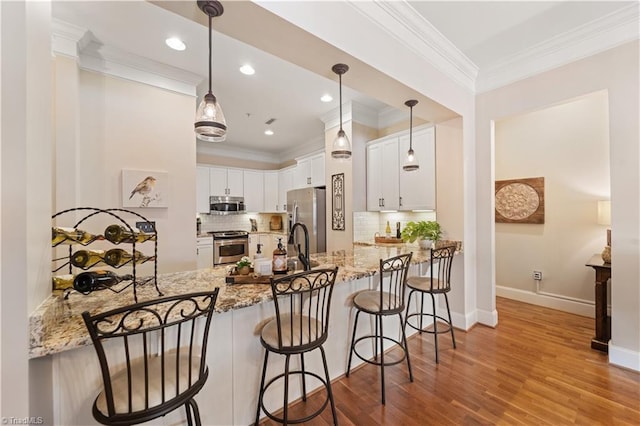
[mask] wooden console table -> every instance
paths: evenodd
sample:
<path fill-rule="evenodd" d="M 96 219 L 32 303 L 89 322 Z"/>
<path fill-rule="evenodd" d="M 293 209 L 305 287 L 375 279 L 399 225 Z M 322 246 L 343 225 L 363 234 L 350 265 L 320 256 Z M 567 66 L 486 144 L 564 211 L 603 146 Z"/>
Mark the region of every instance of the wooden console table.
<path fill-rule="evenodd" d="M 606 352 L 608 352 L 608 345 L 611 335 L 611 319 L 607 312 L 607 283 L 611 276 L 611 264 L 603 261 L 600 253 L 592 256 L 585 265 L 591 267 L 595 270 L 595 336 L 591 342 L 591 348 Z"/>

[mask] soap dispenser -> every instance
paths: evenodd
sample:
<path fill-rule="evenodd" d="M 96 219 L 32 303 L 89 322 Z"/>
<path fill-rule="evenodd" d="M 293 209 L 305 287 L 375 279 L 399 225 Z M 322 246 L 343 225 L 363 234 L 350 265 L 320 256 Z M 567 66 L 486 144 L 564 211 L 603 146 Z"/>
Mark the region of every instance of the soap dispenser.
<path fill-rule="evenodd" d="M 263 244 L 258 243 L 256 252 L 254 256 L 254 260 L 258 259 L 263 258 L 263 255 L 261 251 L 261 246 L 262 248 Z"/>
<path fill-rule="evenodd" d="M 277 248 L 273 251 L 272 270 L 273 274 L 287 274 L 287 253 L 281 241 L 281 238 L 278 238 L 278 243 Z"/>

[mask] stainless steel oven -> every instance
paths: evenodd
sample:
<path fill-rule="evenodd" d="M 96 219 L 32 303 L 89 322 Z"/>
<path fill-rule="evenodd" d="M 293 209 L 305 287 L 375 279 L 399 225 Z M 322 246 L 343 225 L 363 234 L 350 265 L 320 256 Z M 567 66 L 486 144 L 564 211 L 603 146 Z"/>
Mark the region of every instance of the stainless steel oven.
<path fill-rule="evenodd" d="M 244 231 L 218 231 L 220 232 L 212 232 L 214 245 L 213 264 L 216 265 L 230 263 L 234 263 L 238 261 L 244 256 L 248 256 L 249 252 L 248 245 L 248 232 Z"/>

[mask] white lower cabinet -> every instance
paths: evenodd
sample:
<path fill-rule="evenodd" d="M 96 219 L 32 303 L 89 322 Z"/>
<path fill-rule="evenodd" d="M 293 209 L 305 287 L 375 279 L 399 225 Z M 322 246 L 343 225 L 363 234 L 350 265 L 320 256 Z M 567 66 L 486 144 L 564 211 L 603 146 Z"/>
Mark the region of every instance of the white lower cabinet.
<path fill-rule="evenodd" d="M 213 240 L 211 236 L 207 237 L 197 237 L 197 269 L 211 268 L 213 265 Z"/>

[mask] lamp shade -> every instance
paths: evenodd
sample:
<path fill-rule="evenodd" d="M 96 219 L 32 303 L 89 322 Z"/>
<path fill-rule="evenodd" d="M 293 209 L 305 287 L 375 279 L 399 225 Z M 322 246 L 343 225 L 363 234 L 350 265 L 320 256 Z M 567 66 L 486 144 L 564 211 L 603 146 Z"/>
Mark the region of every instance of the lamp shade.
<path fill-rule="evenodd" d="M 207 142 L 222 142 L 226 139 L 227 129 L 225 118 L 221 108 L 215 97 L 212 93 L 207 93 L 198 107 L 195 120 L 195 130 L 197 139 Z"/>
<path fill-rule="evenodd" d="M 597 201 L 598 210 L 597 223 L 601 225 L 605 225 L 610 226 L 611 224 L 611 202 L 608 200 Z"/>

